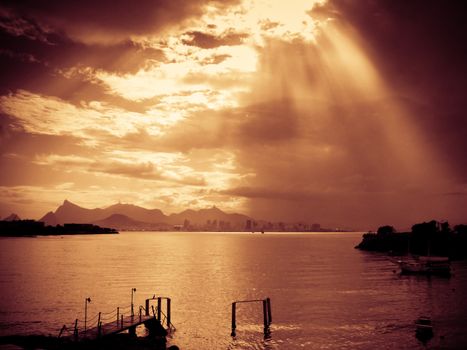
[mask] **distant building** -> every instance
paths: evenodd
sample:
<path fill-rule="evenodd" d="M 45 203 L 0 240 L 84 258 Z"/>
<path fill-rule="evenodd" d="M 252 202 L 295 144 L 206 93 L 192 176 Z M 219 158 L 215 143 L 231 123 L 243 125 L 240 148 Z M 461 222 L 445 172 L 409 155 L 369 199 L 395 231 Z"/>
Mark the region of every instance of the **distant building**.
<path fill-rule="evenodd" d="M 316 223 L 315 223 L 311 225 L 311 231 L 316 232 L 317 232 L 321 231 L 321 227 L 320 224 Z"/>
<path fill-rule="evenodd" d="M 225 221 L 221 220 L 219 222 L 219 230 L 222 231 L 231 231 L 231 225 L 229 221 Z"/>

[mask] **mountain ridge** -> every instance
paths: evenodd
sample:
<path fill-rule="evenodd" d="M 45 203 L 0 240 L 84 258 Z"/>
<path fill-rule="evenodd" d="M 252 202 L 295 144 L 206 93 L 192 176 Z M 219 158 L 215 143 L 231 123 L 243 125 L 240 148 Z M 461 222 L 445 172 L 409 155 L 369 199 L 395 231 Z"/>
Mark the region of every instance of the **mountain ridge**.
<path fill-rule="evenodd" d="M 39 219 L 47 225 L 61 225 L 65 223 L 89 223 L 111 227 L 122 230 L 129 229 L 168 229 L 173 226 L 182 227 L 186 229 L 195 229 L 205 227 L 213 228 L 218 227 L 222 229 L 244 229 L 247 221 L 252 219 L 245 215 L 236 213 L 230 214 L 223 211 L 215 206 L 210 208 L 195 210 L 191 209 L 187 209 L 179 213 L 174 213 L 166 216 L 160 209 L 149 209 L 135 205 L 118 203 L 105 208 L 100 208 L 88 209 L 75 204 L 65 199 L 63 203 L 53 212 L 49 212 Z"/>
<path fill-rule="evenodd" d="M 3 221 L 16 221 L 21 220 L 19 216 L 15 213 L 13 213 L 3 219 Z"/>

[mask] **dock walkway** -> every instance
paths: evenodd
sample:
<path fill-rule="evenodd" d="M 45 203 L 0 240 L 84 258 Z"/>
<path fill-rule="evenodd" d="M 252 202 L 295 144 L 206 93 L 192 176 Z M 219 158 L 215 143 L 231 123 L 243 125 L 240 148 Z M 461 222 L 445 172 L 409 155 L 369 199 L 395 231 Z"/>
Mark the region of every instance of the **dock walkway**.
<path fill-rule="evenodd" d="M 139 310 L 138 314 L 134 314 L 132 306 L 124 308 L 117 307 L 114 311 L 107 313 L 100 312 L 89 320 L 85 315 L 85 321 L 77 319 L 71 327 L 64 325 L 60 331 L 59 338 L 63 338 L 73 341 L 81 341 L 98 339 L 127 331 L 131 334 L 136 334 L 136 327 L 140 325 L 144 325 L 151 331 L 157 323 L 159 328 L 163 327 L 168 333 L 176 330 L 171 321 L 171 301 L 169 297 L 154 297 L 146 299 L 145 306 L 139 306 Z M 162 300 L 166 300 L 166 314 L 162 310 Z M 153 301 L 157 301 L 157 306 L 150 305 Z M 126 312 L 127 317 L 121 312 Z"/>

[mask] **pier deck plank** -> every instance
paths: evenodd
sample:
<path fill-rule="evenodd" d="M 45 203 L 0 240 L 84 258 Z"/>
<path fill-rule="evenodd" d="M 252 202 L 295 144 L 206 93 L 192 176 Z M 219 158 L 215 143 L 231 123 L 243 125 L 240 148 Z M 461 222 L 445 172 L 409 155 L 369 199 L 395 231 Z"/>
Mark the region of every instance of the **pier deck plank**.
<path fill-rule="evenodd" d="M 107 323 L 101 325 L 99 335 L 99 328 L 98 326 L 78 332 L 78 339 L 81 340 L 88 339 L 88 340 L 119 333 L 129 329 L 130 328 L 138 326 L 142 324 L 148 320 L 156 317 L 142 315 L 141 318 L 138 314 L 134 316 L 127 316 L 123 318 L 123 325 L 121 322 L 121 318 L 117 323 L 117 320 Z"/>

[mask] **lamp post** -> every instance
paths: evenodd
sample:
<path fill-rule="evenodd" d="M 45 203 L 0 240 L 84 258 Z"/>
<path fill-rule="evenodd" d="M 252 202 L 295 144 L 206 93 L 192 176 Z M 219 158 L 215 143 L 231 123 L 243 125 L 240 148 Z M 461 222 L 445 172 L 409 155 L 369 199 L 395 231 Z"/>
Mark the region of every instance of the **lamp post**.
<path fill-rule="evenodd" d="M 136 288 L 132 288 L 131 293 L 131 315 L 133 318 L 134 314 L 134 305 L 133 301 L 134 293 L 136 292 Z"/>
<path fill-rule="evenodd" d="M 85 312 L 84 327 L 84 331 L 86 334 L 87 318 L 87 304 L 91 302 L 91 298 L 89 297 L 85 299 Z"/>

